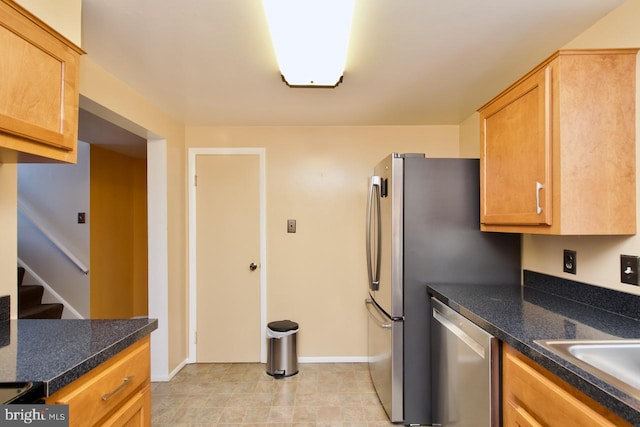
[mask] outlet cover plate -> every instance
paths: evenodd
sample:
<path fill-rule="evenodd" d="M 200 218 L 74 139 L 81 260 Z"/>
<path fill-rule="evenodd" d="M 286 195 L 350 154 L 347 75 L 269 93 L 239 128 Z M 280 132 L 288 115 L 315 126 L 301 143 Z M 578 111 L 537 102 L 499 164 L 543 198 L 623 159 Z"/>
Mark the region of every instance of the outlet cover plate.
<path fill-rule="evenodd" d="M 626 284 L 639 285 L 638 272 L 640 268 L 640 257 L 636 256 L 628 255 L 620 255 L 620 272 L 621 282 Z"/>
<path fill-rule="evenodd" d="M 563 255 L 563 271 L 572 274 L 576 274 L 577 268 L 577 253 L 573 250 L 569 250 L 565 249 Z"/>

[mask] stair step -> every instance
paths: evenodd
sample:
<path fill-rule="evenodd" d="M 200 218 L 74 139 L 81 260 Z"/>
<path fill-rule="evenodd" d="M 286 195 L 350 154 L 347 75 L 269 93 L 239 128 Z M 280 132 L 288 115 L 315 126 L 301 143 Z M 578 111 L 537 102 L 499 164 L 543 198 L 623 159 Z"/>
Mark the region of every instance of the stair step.
<path fill-rule="evenodd" d="M 18 317 L 21 319 L 60 319 L 64 308 L 63 304 L 57 303 L 53 303 L 49 304 L 42 304 L 25 309 L 20 311 Z"/>
<path fill-rule="evenodd" d="M 19 285 L 18 288 L 18 304 L 19 310 L 25 309 L 29 307 L 35 306 L 40 304 L 44 293 L 44 287 L 40 285 Z"/>
<path fill-rule="evenodd" d="M 22 267 L 18 267 L 17 269 L 18 275 L 18 285 L 21 286 L 25 275 L 26 270 Z"/>
<path fill-rule="evenodd" d="M 40 285 L 22 285 L 25 274 L 25 268 L 18 267 L 17 276 L 18 274 L 18 319 L 60 319 L 64 308 L 63 304 L 59 303 L 42 304 L 42 298 L 44 294 L 44 287 Z"/>

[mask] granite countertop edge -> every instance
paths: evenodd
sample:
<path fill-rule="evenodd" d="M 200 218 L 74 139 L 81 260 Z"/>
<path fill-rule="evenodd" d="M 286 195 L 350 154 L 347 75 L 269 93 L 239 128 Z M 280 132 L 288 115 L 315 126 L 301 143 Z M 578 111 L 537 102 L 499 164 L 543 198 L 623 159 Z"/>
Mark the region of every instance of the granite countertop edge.
<path fill-rule="evenodd" d="M 53 394 L 148 335 L 158 328 L 158 319 L 146 318 L 116 319 L 51 319 L 47 320 L 17 319 L 0 322 L 0 360 L 4 365 L 0 366 L 0 382 L 8 383 L 19 382 L 29 382 L 33 384 L 27 399 L 37 400 L 48 397 Z M 23 357 L 33 353 L 34 357 Z"/>
<path fill-rule="evenodd" d="M 46 398 L 50 396 L 72 382 L 76 380 L 94 368 L 116 355 L 136 342 L 149 335 L 157 328 L 157 319 L 149 319 L 148 323 L 139 329 L 127 335 L 119 337 L 109 346 L 93 354 L 88 358 L 78 364 L 50 379 L 43 381 Z"/>
<path fill-rule="evenodd" d="M 428 293 L 444 303 L 455 311 L 464 316 L 495 337 L 511 346 L 552 373 L 578 389 L 610 410 L 634 425 L 640 425 L 640 399 L 633 396 L 603 381 L 566 360 L 546 350 L 518 331 L 510 328 L 508 324 L 503 324 L 486 318 L 476 310 L 464 301 L 459 301 L 447 291 L 452 285 L 429 285 Z M 490 305 L 491 294 L 485 292 L 486 302 Z M 522 290 L 522 285 L 513 285 L 514 289 Z M 563 337 L 550 336 L 546 339 L 558 339 Z M 552 295 L 551 298 L 561 298 Z M 590 309 L 585 304 L 585 310 Z M 474 294 L 475 299 L 479 296 Z"/>

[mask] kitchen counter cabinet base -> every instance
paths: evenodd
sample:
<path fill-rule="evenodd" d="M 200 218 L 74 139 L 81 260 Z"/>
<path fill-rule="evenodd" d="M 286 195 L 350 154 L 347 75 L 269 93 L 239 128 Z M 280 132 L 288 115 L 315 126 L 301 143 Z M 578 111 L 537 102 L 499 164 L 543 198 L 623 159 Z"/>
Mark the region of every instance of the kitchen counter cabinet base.
<path fill-rule="evenodd" d="M 428 292 L 500 340 L 533 361 L 551 375 L 562 380 L 617 416 L 634 426 L 640 426 L 640 399 L 590 374 L 555 354 L 542 349 L 535 341 L 553 339 L 569 340 L 573 339 L 590 340 L 639 338 L 640 328 L 640 297 L 584 283 L 576 282 L 531 271 L 523 270 L 523 284 L 483 286 L 468 284 L 429 284 Z"/>
<path fill-rule="evenodd" d="M 508 345 L 503 343 L 502 375 L 503 393 L 503 427 L 529 426 L 534 427 L 540 426 L 587 427 L 631 427 L 631 425 L 606 409 L 596 402 L 576 389 L 547 371 Z"/>
<path fill-rule="evenodd" d="M 60 390 L 46 399 L 46 404 L 65 404 L 69 405 L 70 426 L 102 425 L 121 426 L 150 426 L 150 338 L 147 336 Z"/>
<path fill-rule="evenodd" d="M 151 396 L 150 385 L 147 385 L 132 397 L 114 414 L 100 425 L 103 427 L 119 427 L 121 426 L 132 427 L 151 426 Z"/>

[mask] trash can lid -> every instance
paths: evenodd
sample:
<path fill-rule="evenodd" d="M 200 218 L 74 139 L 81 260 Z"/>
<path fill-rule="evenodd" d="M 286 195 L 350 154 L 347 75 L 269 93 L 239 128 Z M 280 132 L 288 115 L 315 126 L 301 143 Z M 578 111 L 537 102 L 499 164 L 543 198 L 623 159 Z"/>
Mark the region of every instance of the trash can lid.
<path fill-rule="evenodd" d="M 279 321 L 275 321 L 268 323 L 268 328 L 272 330 L 272 331 L 281 332 L 285 332 L 293 330 L 298 329 L 298 323 L 288 320 L 283 320 Z"/>

